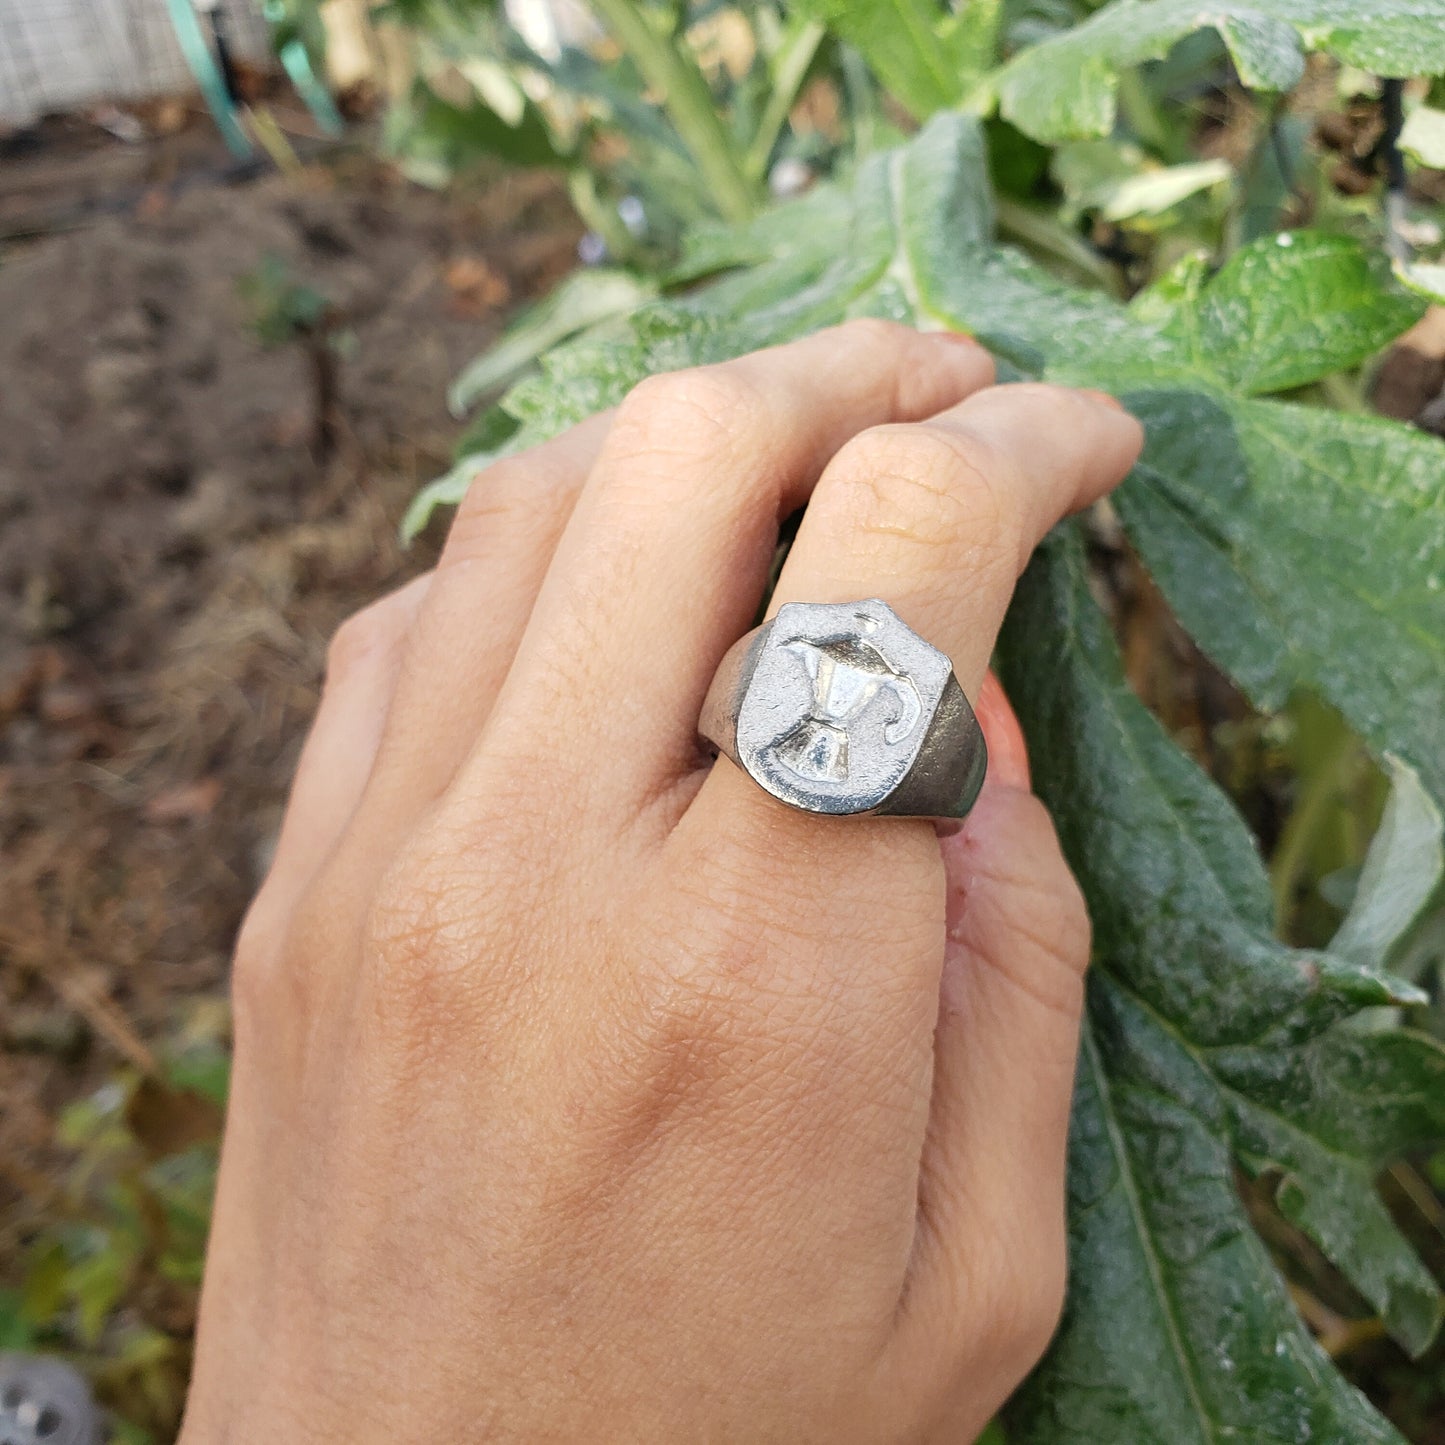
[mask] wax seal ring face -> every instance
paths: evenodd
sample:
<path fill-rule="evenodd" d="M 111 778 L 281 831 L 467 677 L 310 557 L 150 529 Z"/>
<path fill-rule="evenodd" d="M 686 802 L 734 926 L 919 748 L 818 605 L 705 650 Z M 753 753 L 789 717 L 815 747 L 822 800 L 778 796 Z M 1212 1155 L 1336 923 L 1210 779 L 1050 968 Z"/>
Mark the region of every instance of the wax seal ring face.
<path fill-rule="evenodd" d="M 883 601 L 871 599 L 849 604 L 788 603 L 781 607 L 772 623 L 758 634 L 742 678 L 736 725 L 736 758 L 756 782 L 780 800 L 815 813 L 850 814 L 876 810 L 897 790 L 917 761 L 952 674 L 949 659 L 910 630 Z"/>
<path fill-rule="evenodd" d="M 754 782 L 782 804 L 816 814 L 928 817 L 949 828 L 968 814 L 986 775 L 987 751 L 981 729 L 946 655 L 915 634 L 884 601 L 870 599 L 846 604 L 791 603 L 733 645 L 720 662 L 697 724 L 700 737 L 743 769 Z"/>

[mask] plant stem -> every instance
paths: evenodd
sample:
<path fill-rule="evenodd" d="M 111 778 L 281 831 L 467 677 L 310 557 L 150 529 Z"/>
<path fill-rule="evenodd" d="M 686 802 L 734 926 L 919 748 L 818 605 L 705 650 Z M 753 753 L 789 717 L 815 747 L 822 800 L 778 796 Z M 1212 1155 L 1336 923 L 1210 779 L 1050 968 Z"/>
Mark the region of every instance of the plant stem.
<path fill-rule="evenodd" d="M 1102 288 L 1118 300 L 1124 296 L 1123 281 L 1116 268 L 1050 215 L 1002 195 L 994 200 L 998 229 L 1004 235 L 1042 256 L 1061 263 L 1076 276 Z"/>
<path fill-rule="evenodd" d="M 599 193 L 594 175 L 584 166 L 578 165 L 569 170 L 567 177 L 569 196 L 576 211 L 588 228 L 598 234 L 606 245 L 609 256 L 614 260 L 626 261 L 636 249 L 636 242 L 621 220 L 615 207 Z"/>
<path fill-rule="evenodd" d="M 872 77 L 861 55 L 851 45 L 841 44 L 838 49 L 846 103 L 845 112 L 850 118 L 855 156 L 861 157 L 872 153 L 878 146 L 879 115 L 877 98 Z"/>
<path fill-rule="evenodd" d="M 1412 254 L 1411 247 L 1401 233 L 1400 226 L 1405 217 L 1406 191 L 1407 180 L 1404 159 L 1398 144 L 1404 121 L 1402 79 L 1382 79 L 1381 98 L 1385 127 L 1376 148 L 1377 157 L 1385 176 L 1384 208 L 1385 230 L 1385 248 L 1391 259 L 1400 262 L 1408 262 Z"/>
<path fill-rule="evenodd" d="M 743 171 L 751 181 L 758 182 L 766 175 L 768 164 L 778 137 L 796 100 L 799 90 L 825 33 L 824 25 L 814 21 L 804 21 L 796 26 L 780 47 L 775 58 L 771 93 L 753 139 L 743 160 Z"/>
<path fill-rule="evenodd" d="M 662 103 L 726 220 L 743 223 L 756 213 L 759 198 L 757 188 L 749 182 L 714 105 L 713 98 L 700 70 L 675 43 L 657 32 L 634 0 L 595 0 L 592 9 L 638 67 L 648 85 L 660 94 Z"/>
<path fill-rule="evenodd" d="M 1441 1237 L 1445 1239 L 1445 1209 L 1435 1195 L 1430 1186 L 1411 1165 L 1404 1161 L 1400 1161 L 1390 1167 L 1388 1172 L 1422 1217 Z"/>

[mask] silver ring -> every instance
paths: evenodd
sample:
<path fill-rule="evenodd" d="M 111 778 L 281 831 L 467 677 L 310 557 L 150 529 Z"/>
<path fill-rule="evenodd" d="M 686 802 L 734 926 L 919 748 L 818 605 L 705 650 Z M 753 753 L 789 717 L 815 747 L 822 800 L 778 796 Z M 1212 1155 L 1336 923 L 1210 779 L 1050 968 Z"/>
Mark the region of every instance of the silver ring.
<path fill-rule="evenodd" d="M 805 811 L 831 815 L 876 814 L 956 819 L 966 816 L 982 785 L 988 757 L 981 729 L 946 656 L 917 635 L 880 599 L 844 604 L 784 604 L 774 618 L 741 638 L 724 657 L 704 702 L 698 732 L 780 802 Z"/>

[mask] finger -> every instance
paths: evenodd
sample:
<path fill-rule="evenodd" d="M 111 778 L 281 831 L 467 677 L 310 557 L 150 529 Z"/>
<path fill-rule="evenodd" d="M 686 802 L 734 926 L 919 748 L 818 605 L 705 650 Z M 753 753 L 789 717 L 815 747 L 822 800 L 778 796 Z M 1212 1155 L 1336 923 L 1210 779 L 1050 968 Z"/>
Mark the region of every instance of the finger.
<path fill-rule="evenodd" d="M 1094 501 L 1121 480 L 1138 453 L 1143 431 L 1110 397 L 1050 385 L 1022 384 L 989 388 L 923 423 L 870 428 L 841 449 L 819 481 L 771 603 L 771 612 L 787 601 L 839 602 L 878 597 L 889 603 L 905 623 L 951 658 L 959 681 L 970 698 L 976 694 L 1018 576 L 1037 542 L 1061 517 Z M 773 831 L 777 804 L 736 768 L 715 767 L 695 803 L 725 835 L 745 835 L 748 820 Z M 791 824 L 793 831 L 817 821 L 805 818 Z"/>
<path fill-rule="evenodd" d="M 848 438 L 867 426 L 930 415 L 990 381 L 993 363 L 975 343 L 867 320 L 721 364 L 651 379 L 625 400 L 557 551 L 496 721 L 511 724 L 517 746 L 544 749 L 572 808 L 634 809 L 695 763 L 695 725 L 701 701 L 717 661 L 757 608 L 782 519 L 802 503 L 827 460 Z M 587 748 L 575 747 L 579 708 L 587 711 Z M 606 771 L 590 765 L 598 755 L 612 759 Z M 558 709 L 559 696 L 573 700 L 573 709 Z"/>
<path fill-rule="evenodd" d="M 257 903 L 259 912 L 285 914 L 331 852 L 359 803 L 377 754 L 397 680 L 403 647 L 432 586 L 433 573 L 426 573 L 344 621 L 330 644 L 321 701 L 302 753 L 268 875 Z"/>
<path fill-rule="evenodd" d="M 990 669 L 985 676 L 973 708 L 986 742 L 988 779 L 992 782 L 1005 784 L 1028 791 L 1032 785 L 1026 744 L 1020 724 L 995 674 Z"/>
<path fill-rule="evenodd" d="M 771 613 L 786 601 L 850 601 L 873 596 L 884 598 L 918 632 L 948 654 L 969 696 L 976 694 L 1015 583 L 1035 546 L 1062 517 L 1095 501 L 1123 478 L 1142 445 L 1142 428 L 1111 399 L 1097 393 L 1041 384 L 995 386 L 918 425 L 875 428 L 860 435 L 833 460 L 820 481 L 772 600 Z"/>
<path fill-rule="evenodd" d="M 612 421 L 611 411 L 592 417 L 533 450 L 495 462 L 474 480 L 460 506 L 406 648 L 366 807 L 367 831 L 374 836 L 392 836 L 407 817 L 415 817 L 441 793 L 479 736 L 514 656 L 553 553 Z"/>
<path fill-rule="evenodd" d="M 940 841 L 948 880 L 948 933 L 934 1046 L 933 1094 L 919 1186 L 919 1225 L 909 1306 L 926 1329 L 946 1338 L 980 1313 L 1002 1321 L 1001 1343 L 1019 1357 L 1018 1369 L 1026 1369 L 1047 1341 L 1062 1297 L 1065 1241 L 1064 1208 L 1066 1147 L 1089 939 L 1086 911 L 1044 806 L 1024 789 L 996 780 L 987 783 L 962 832 Z"/>

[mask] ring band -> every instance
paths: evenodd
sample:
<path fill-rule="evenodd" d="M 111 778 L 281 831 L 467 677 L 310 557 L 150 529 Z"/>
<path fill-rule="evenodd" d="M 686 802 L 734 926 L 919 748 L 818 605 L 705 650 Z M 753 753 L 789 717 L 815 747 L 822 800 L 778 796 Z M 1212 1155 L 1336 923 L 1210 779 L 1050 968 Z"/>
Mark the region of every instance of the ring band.
<path fill-rule="evenodd" d="M 741 638 L 724 657 L 707 695 L 699 724 L 700 735 L 779 801 L 803 811 L 832 815 L 866 814 L 957 819 L 966 816 L 982 785 L 988 756 L 981 729 L 946 656 L 917 635 L 880 599 L 844 604 L 788 603 L 770 620 Z"/>

